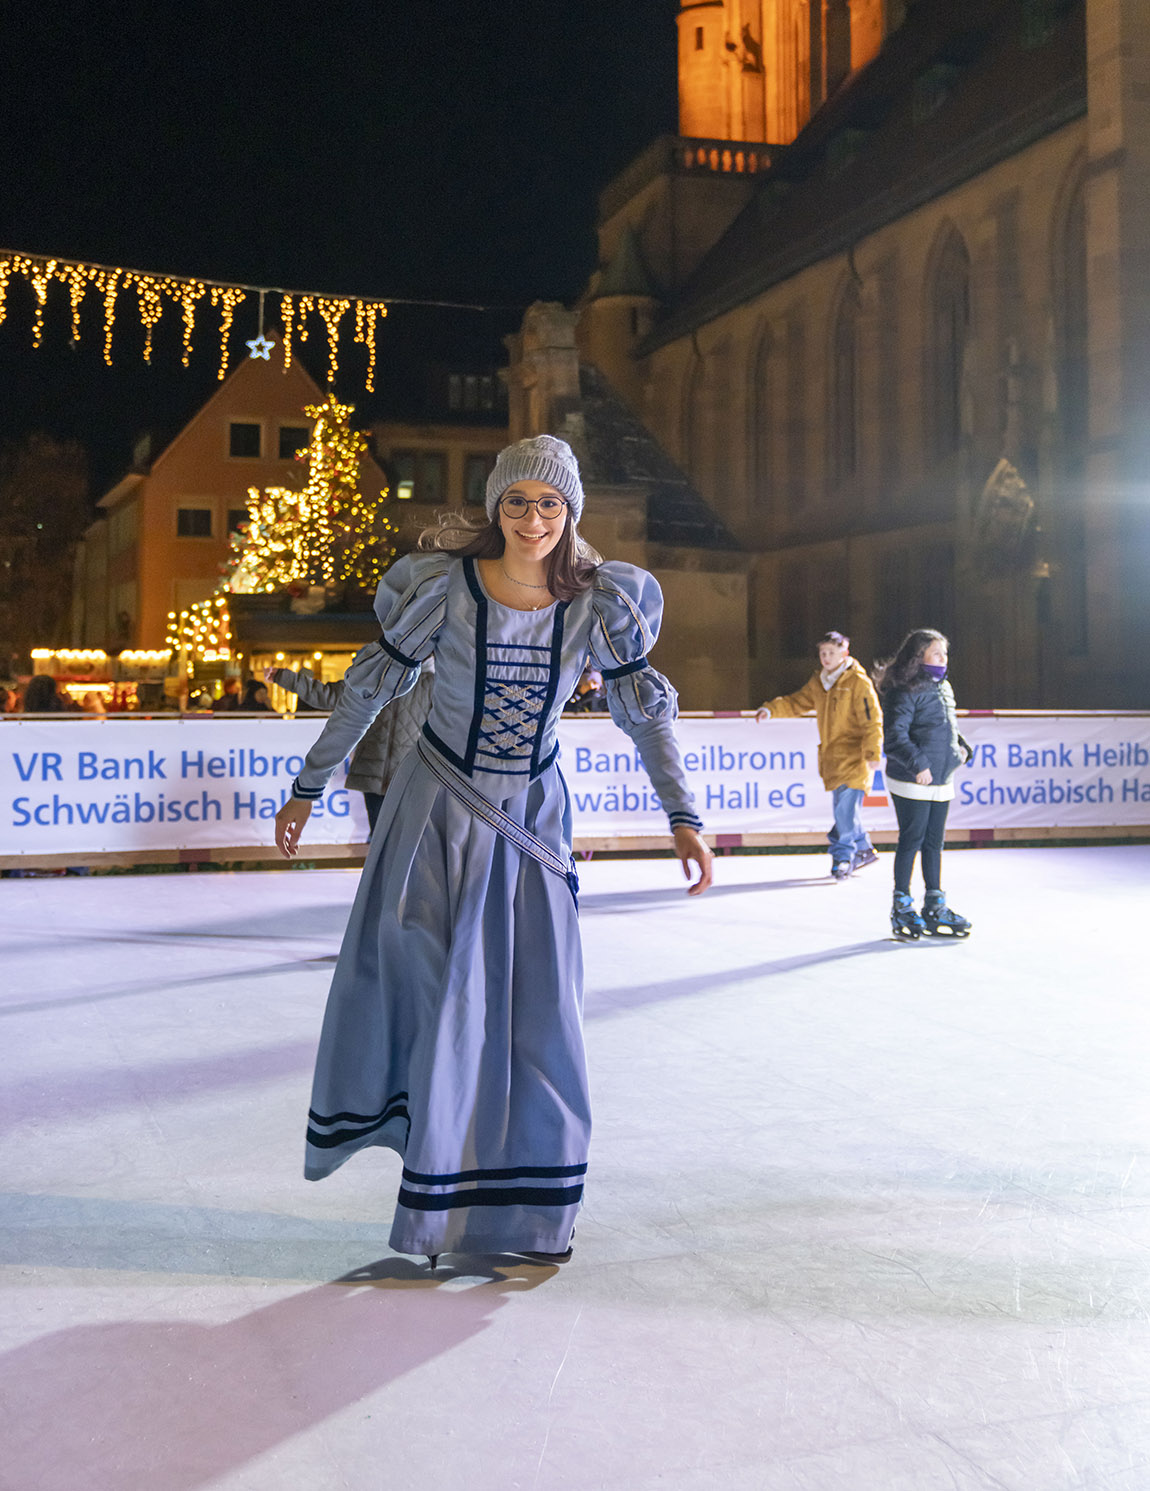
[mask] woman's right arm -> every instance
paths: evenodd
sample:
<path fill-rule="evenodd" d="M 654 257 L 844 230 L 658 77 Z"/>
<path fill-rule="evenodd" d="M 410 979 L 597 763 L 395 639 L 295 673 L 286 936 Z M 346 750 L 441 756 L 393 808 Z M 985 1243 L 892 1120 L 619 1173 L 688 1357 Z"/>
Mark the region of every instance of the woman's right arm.
<path fill-rule="evenodd" d="M 291 799 L 276 817 L 276 843 L 284 854 L 290 858 L 308 815 L 299 807 L 321 797 L 334 770 L 346 758 L 384 706 L 416 685 L 424 660 L 433 654 L 445 613 L 450 555 L 435 553 L 404 556 L 385 573 L 376 598 L 376 613 L 384 626 L 379 640 L 361 649 L 345 676 L 331 715 L 305 759 L 304 766 L 293 783 Z"/>
<path fill-rule="evenodd" d="M 319 710 L 333 710 L 338 701 L 344 688 L 342 680 L 331 683 L 324 683 L 316 678 L 309 669 L 292 670 L 268 667 L 264 673 L 265 679 L 288 691 L 295 693 L 300 700 L 311 708 Z"/>

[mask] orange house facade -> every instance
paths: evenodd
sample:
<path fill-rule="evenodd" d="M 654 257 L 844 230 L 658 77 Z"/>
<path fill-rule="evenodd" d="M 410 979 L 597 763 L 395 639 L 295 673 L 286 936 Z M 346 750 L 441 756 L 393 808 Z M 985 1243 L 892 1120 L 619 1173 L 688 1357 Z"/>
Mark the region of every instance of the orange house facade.
<path fill-rule="evenodd" d="M 294 454 L 308 445 L 312 426 L 303 409 L 324 399 L 323 391 L 297 360 L 285 371 L 280 363 L 251 358 L 242 362 L 188 424 L 154 459 L 138 447 L 134 467 L 97 503 L 106 516 L 90 525 L 78 554 L 75 572 L 72 633 L 74 645 L 108 650 L 165 647 L 169 614 L 206 599 L 215 590 L 230 550 L 230 535 L 247 516 L 248 489 L 281 485 L 302 487 L 305 474 Z M 361 491 L 378 492 L 387 485 L 384 473 L 370 456 L 361 464 Z"/>

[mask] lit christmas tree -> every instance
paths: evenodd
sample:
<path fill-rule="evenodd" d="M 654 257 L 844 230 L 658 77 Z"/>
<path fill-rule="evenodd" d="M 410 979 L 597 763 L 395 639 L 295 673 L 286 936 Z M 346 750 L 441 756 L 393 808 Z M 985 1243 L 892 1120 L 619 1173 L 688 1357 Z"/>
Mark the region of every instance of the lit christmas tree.
<path fill-rule="evenodd" d="M 271 592 L 282 589 L 343 582 L 374 590 L 396 552 L 393 537 L 397 529 L 386 516 L 387 489 L 370 498 L 359 492 L 360 462 L 367 449 L 366 436 L 350 428 L 351 406 L 341 405 L 330 392 L 321 405 L 307 406 L 305 412 L 315 423 L 308 449 L 296 458 L 308 461 L 308 480 L 302 492 L 280 487 L 249 489 L 248 523 L 234 538 L 226 588 L 234 593 Z"/>
<path fill-rule="evenodd" d="M 297 595 L 312 585 L 349 584 L 373 591 L 397 552 L 392 538 L 397 530 L 386 515 L 387 489 L 370 498 L 359 492 L 360 461 L 367 450 L 366 437 L 349 426 L 353 407 L 340 404 L 330 392 L 322 404 L 306 407 L 304 413 L 315 422 L 308 449 L 296 458 L 309 464 L 307 482 L 302 492 L 280 487 L 249 489 L 248 520 L 231 539 L 231 553 L 216 593 L 206 601 L 169 616 L 168 646 L 184 658 L 190 675 L 196 663 L 230 659 L 231 628 L 226 594 L 266 593 L 290 588 Z"/>

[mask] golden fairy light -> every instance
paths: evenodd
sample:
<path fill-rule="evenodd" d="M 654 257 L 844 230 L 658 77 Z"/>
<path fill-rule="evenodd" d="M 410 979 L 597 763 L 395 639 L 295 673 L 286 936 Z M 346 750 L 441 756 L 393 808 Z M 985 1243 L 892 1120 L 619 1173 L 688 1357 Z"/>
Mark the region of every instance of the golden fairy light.
<path fill-rule="evenodd" d="M 210 296 L 212 306 L 219 304 L 223 307 L 221 321 L 221 359 L 217 375 L 219 382 L 225 378 L 228 364 L 228 339 L 236 307 L 246 298 L 246 291 L 236 288 L 216 286 L 211 289 Z"/>
<path fill-rule="evenodd" d="M 22 277 L 31 288 L 34 302 L 33 347 L 41 348 L 53 282 L 66 286 L 70 310 L 72 342 L 80 342 L 83 326 L 82 309 L 89 290 L 93 289 L 103 303 L 103 360 L 111 366 L 119 291 L 133 288 L 144 338 L 143 357 L 150 364 L 154 345 L 153 334 L 162 317 L 166 300 L 178 304 L 182 318 L 182 364 L 189 367 L 198 305 L 206 298 L 220 313 L 220 381 L 226 376 L 229 363 L 229 341 L 237 312 L 250 294 L 258 295 L 261 309 L 260 335 L 251 355 L 266 358 L 271 345 L 263 336 L 263 311 L 266 297 L 279 296 L 284 371 L 291 367 L 294 341 L 305 342 L 309 334 L 308 317 L 318 314 L 326 327 L 328 347 L 328 383 L 333 383 L 339 368 L 341 326 L 349 312 L 354 312 L 354 342 L 365 347 L 367 354 L 366 388 L 374 391 L 377 321 L 387 315 L 387 304 L 380 300 L 331 296 L 219 282 L 0 250 L 0 324 L 9 317 L 8 293 L 13 277 Z"/>
<path fill-rule="evenodd" d="M 344 315 L 350 307 L 351 301 L 344 299 L 318 298 L 319 312 L 327 327 L 329 351 L 329 365 L 327 379 L 329 386 L 334 383 L 335 375 L 338 369 L 338 349 L 339 325 Z"/>
<path fill-rule="evenodd" d="M 163 304 L 162 296 L 163 288 L 162 282 L 149 275 L 131 273 L 125 277 L 125 286 L 134 284 L 137 292 L 141 321 L 145 330 L 144 360 L 150 363 L 151 359 L 153 331 L 162 314 Z"/>

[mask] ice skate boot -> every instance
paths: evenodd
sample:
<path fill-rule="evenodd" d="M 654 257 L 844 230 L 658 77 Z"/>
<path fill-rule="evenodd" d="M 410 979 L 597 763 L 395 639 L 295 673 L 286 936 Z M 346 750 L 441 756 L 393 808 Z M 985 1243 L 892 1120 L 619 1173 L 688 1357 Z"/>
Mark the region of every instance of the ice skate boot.
<path fill-rule="evenodd" d="M 964 938 L 969 935 L 972 925 L 969 921 L 953 911 L 947 906 L 944 892 L 927 890 L 924 903 L 922 917 L 927 932 L 931 935 L 947 935 Z"/>
<path fill-rule="evenodd" d="M 915 909 L 911 896 L 907 893 L 895 891 L 893 899 L 891 917 L 892 932 L 896 938 L 918 940 L 926 929 L 926 925 Z"/>

